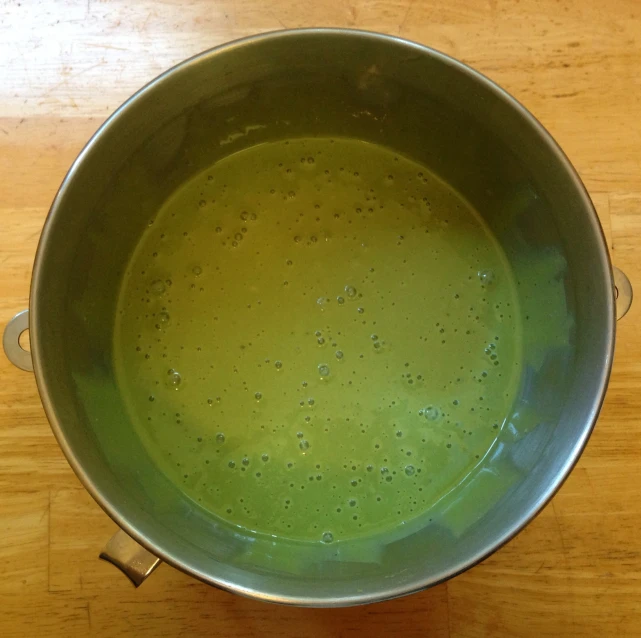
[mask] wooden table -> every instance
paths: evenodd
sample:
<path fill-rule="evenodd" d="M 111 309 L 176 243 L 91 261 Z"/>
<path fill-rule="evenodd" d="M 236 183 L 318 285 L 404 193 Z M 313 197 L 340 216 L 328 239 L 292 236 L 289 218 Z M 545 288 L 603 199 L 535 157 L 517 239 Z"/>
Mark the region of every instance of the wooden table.
<path fill-rule="evenodd" d="M 5 0 L 0 3 L 0 325 L 27 305 L 31 267 L 41 227 L 60 180 L 88 137 L 124 99 L 167 67 L 206 48 L 243 35 L 286 27 L 329 25 L 365 28 L 400 35 L 433 46 L 472 65 L 501 84 L 535 113 L 565 149 L 586 183 L 601 217 L 614 260 L 638 286 L 641 274 L 641 2 L 633 0 L 581 0 L 322 0 L 294 3 L 287 0 L 144 0 Z M 42 410 L 32 374 L 18 372 L 0 355 L 0 634 L 4 636 L 174 636 L 451 636 L 455 638 L 533 636 L 641 636 L 641 339 L 638 327 L 641 303 L 618 326 L 616 359 L 607 401 L 585 454 L 560 493 L 521 535 L 482 564 L 450 582 L 411 597 L 373 606 L 342 610 L 307 610 L 270 606 L 216 591 L 164 565 L 137 591 L 112 566 L 97 560 L 97 554 L 115 527 L 81 487 L 54 440 Z"/>

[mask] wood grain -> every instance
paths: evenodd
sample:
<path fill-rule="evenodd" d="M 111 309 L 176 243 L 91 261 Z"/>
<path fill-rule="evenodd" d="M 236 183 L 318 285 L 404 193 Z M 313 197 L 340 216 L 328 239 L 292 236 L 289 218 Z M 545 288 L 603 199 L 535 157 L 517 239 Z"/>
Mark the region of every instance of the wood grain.
<path fill-rule="evenodd" d="M 641 282 L 641 4 L 634 0 L 526 0 L 318 0 L 312 3 L 291 3 L 286 0 L 56 0 L 6 0 L 0 6 L 0 330 L 15 312 L 27 307 L 31 267 L 42 223 L 61 179 L 88 137 L 125 98 L 164 69 L 197 52 L 237 37 L 277 28 L 326 25 L 373 29 L 417 40 L 460 58 L 498 82 L 530 108 L 559 141 L 579 171 L 596 204 L 614 260 L 635 283 Z M 82 489 L 55 442 L 41 408 L 33 375 L 19 372 L 0 356 L 0 636 L 140 636 L 449 636 L 456 638 L 532 636 L 641 636 L 641 483 L 637 477 L 641 454 L 641 340 L 638 329 L 641 306 L 637 303 L 618 326 L 616 359 L 608 396 L 595 432 L 576 470 L 550 505 L 523 533 L 484 563 L 448 583 L 408 598 L 374 606 L 343 610 L 307 610 L 269 606 L 219 592 L 164 565 L 137 591 L 114 568 L 95 557 L 115 526 Z"/>

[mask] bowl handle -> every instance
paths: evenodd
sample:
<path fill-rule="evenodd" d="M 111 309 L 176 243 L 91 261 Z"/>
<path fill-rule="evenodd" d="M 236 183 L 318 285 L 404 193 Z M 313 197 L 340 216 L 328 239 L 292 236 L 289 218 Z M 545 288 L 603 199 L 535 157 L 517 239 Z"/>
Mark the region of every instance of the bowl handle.
<path fill-rule="evenodd" d="M 628 311 L 632 303 L 633 297 L 633 292 L 631 284 L 627 276 L 618 268 L 614 266 L 612 267 L 613 275 L 615 296 L 616 314 L 617 320 L 623 318 Z"/>
<path fill-rule="evenodd" d="M 29 309 L 20 312 L 13 317 L 8 323 L 5 328 L 3 336 L 3 347 L 6 355 L 10 362 L 19 368 L 26 371 L 33 371 L 33 366 L 31 357 L 31 353 L 20 345 L 19 339 L 22 334 L 29 329 Z"/>
<path fill-rule="evenodd" d="M 99 557 L 104 560 L 111 563 L 120 569 L 131 581 L 137 588 L 160 565 L 161 560 L 142 546 L 120 528 L 107 543 Z"/>

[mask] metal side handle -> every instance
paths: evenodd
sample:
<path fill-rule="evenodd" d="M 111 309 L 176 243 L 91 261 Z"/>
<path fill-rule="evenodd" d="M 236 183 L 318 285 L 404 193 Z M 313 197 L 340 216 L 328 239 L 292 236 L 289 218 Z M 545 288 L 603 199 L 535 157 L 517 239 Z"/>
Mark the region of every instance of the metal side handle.
<path fill-rule="evenodd" d="M 616 313 L 617 321 L 623 318 L 630 308 L 633 300 L 633 292 L 631 284 L 627 276 L 618 268 L 614 266 L 612 268 L 613 274 L 615 297 Z"/>
<path fill-rule="evenodd" d="M 111 563 L 120 569 L 131 581 L 137 588 L 160 565 L 161 560 L 143 547 L 123 530 L 118 530 L 107 543 L 99 557 L 104 560 Z"/>
<path fill-rule="evenodd" d="M 29 329 L 29 310 L 23 310 L 17 314 L 10 320 L 5 328 L 3 336 L 3 349 L 9 361 L 19 368 L 26 371 L 33 371 L 33 367 L 31 353 L 20 345 L 20 336 Z"/>

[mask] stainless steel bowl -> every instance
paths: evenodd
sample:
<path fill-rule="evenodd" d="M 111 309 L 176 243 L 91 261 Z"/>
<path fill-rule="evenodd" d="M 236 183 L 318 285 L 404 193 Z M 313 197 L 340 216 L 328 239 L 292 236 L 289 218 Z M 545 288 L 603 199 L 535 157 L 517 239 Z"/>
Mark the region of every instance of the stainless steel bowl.
<path fill-rule="evenodd" d="M 616 287 L 600 225 L 579 177 L 548 133 L 519 103 L 485 77 L 441 53 L 394 37 L 349 30 L 311 29 L 273 33 L 241 40 L 196 56 L 158 77 L 121 106 L 88 143 L 62 183 L 44 227 L 34 266 L 29 313 L 17 315 L 5 331 L 4 344 L 9 359 L 25 370 L 33 366 L 46 415 L 70 464 L 94 498 L 122 529 L 102 553 L 139 584 L 161 559 L 212 585 L 263 600 L 300 605 L 333 606 L 373 602 L 417 591 L 458 574 L 493 552 L 526 525 L 554 494 L 575 464 L 591 432 L 603 400 L 612 363 L 616 313 L 624 314 L 631 300 L 629 281 L 615 269 Z M 157 471 L 134 434 L 114 380 L 111 352 L 116 295 L 126 262 L 152 214 L 176 187 L 221 157 L 260 142 L 304 135 L 350 136 L 385 145 L 425 164 L 464 196 L 481 212 L 501 243 L 518 280 L 525 335 L 523 372 L 517 401 L 487 467 L 453 505 L 443 523 L 412 529 L 395 542 L 339 543 L 319 549 L 300 544 L 246 538 L 200 510 Z M 29 328 L 32 355 L 19 349 L 18 335 Z"/>

